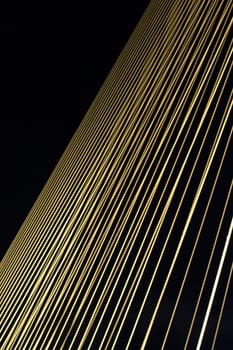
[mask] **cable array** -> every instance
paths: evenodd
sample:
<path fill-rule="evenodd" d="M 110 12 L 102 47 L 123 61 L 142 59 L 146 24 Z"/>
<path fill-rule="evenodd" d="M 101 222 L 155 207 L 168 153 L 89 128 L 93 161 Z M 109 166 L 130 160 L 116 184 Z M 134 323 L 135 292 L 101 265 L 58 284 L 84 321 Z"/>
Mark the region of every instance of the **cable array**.
<path fill-rule="evenodd" d="M 232 144 L 232 48 L 231 41 L 232 19 L 232 5 L 230 0 L 162 1 L 153 0 L 149 5 L 87 113 L 3 259 L 1 263 L 0 315 L 1 319 L 1 349 L 186 349 L 217 348 L 224 330 L 221 326 L 232 277 L 232 171 L 230 165 L 230 148 Z"/>

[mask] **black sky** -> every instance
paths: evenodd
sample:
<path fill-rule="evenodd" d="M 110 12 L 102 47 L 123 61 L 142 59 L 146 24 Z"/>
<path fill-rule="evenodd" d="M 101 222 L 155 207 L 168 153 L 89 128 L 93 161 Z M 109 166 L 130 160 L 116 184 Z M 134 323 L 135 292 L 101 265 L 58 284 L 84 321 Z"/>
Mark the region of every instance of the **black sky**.
<path fill-rule="evenodd" d="M 1 101 L 0 135 L 1 169 L 1 236 L 1 259 L 43 187 L 70 139 L 75 131 L 124 46 L 150 0 L 144 0 L 138 1 L 128 0 L 126 1 L 45 1 L 33 1 L 33 8 L 30 1 L 21 2 L 23 6 L 16 8 L 9 5 L 8 9 L 2 12 L 0 29 L 3 38 L 1 50 L 3 62 L 1 68 L 1 84 L 2 88 Z"/>

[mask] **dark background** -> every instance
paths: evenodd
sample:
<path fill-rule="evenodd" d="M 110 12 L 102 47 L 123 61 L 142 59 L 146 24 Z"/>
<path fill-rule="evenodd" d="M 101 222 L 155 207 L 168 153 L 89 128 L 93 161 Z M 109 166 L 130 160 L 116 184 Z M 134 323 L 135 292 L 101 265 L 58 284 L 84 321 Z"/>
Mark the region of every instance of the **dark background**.
<path fill-rule="evenodd" d="M 132 1 L 41 1 L 25 1 L 15 6 L 9 1 L 7 9 L 1 9 L 0 28 L 2 36 L 1 49 L 1 80 L 0 128 L 1 190 L 0 215 L 1 259 L 28 213 L 64 150 L 131 34 L 150 0 Z"/>

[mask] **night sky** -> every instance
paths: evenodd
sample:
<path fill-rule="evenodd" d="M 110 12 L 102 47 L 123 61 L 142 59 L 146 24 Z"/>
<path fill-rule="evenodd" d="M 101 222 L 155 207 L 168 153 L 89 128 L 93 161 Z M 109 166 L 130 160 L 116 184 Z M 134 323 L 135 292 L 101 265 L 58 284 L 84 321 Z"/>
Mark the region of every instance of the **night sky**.
<path fill-rule="evenodd" d="M 1 99 L 0 135 L 1 149 L 1 245 L 1 259 L 28 213 L 90 105 L 124 46 L 150 0 L 144 0 L 138 1 L 128 0 L 115 2 L 103 1 L 34 1 L 32 8 L 31 1 L 21 2 L 22 5 L 15 8 L 9 3 L 8 9 L 1 12 L 1 23 L 0 28 L 3 39 L 1 50 L 3 61 L 1 68 L 1 84 L 2 88 Z"/>

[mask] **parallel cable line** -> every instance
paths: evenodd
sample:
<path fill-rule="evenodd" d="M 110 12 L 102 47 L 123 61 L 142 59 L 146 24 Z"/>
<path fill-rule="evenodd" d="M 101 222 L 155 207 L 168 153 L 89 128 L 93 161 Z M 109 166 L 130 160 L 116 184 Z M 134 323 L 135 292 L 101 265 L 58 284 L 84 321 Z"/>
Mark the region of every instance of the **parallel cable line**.
<path fill-rule="evenodd" d="M 224 173 L 229 162 L 229 153 L 232 140 L 232 92 L 228 91 L 232 72 L 232 50 L 230 41 L 232 8 L 230 0 L 218 1 L 162 1 L 152 0 L 66 149 L 1 263 L 1 349 L 93 349 L 136 348 L 147 349 L 159 347 L 166 349 L 173 342 L 180 318 L 179 313 L 191 284 L 191 274 L 200 255 L 202 269 L 194 294 L 188 296 L 192 311 L 189 315 L 179 343 L 186 349 L 195 343 L 199 348 L 208 341 L 204 336 L 212 316 L 212 308 L 219 297 L 216 292 L 220 276 L 227 274 L 226 287 L 211 345 L 214 349 L 232 274 L 232 254 L 228 249 L 230 233 L 224 247 L 221 243 L 230 209 L 232 181 L 224 183 Z M 218 207 L 219 218 L 215 219 L 216 229 L 212 230 L 208 253 L 204 259 L 202 243 L 220 185 L 224 184 Z M 172 293 L 169 311 L 164 317 L 162 313 Z M 162 317 L 166 320 L 166 328 L 160 331 Z M 182 257 L 187 249 L 185 263 L 181 266 Z M 223 248 L 220 263 L 217 254 Z M 202 329 L 197 324 L 199 317 L 202 322 Z M 178 272 L 180 280 L 174 281 Z M 211 271 L 216 272 L 215 281 Z M 201 308 L 207 311 L 203 316 Z"/>
<path fill-rule="evenodd" d="M 231 139 L 232 132 L 229 136 L 224 152 L 223 156 L 221 160 L 221 164 L 219 166 L 216 176 L 207 205 L 201 223 L 193 248 L 185 273 L 176 301 L 170 320 L 163 342 L 161 349 L 164 349 L 168 336 L 175 314 L 178 304 L 180 301 L 185 282 L 188 275 L 189 271 L 192 261 L 198 242 L 199 238 L 201 234 L 202 228 L 206 219 L 211 201 L 213 196 L 214 192 L 220 173 L 226 152 L 229 146 Z M 226 201 L 227 204 L 229 199 L 229 194 L 228 197 Z"/>
<path fill-rule="evenodd" d="M 110 89 L 110 91 L 111 91 L 111 90 Z M 86 121 L 86 118 L 85 119 Z M 99 125 L 99 124 L 98 123 L 98 125 Z"/>
<path fill-rule="evenodd" d="M 86 265 L 85 270 L 88 270 L 89 269 L 88 265 Z M 111 222 L 114 218 L 113 216 L 111 219 Z M 108 214 L 108 217 L 110 217 L 110 214 L 112 213 Z M 93 252 L 93 255 L 95 255 L 95 252 Z M 118 190 L 116 189 L 114 192 L 115 192 Z M 113 210 L 113 214 L 114 216 L 114 212 Z M 97 243 L 99 242 L 95 243 L 95 246 Z M 88 255 L 88 251 L 87 249 L 87 253 Z M 69 284 L 68 282 L 67 280 L 67 284 Z M 93 247 L 92 252 L 94 249 Z M 103 238 L 100 239 L 103 240 Z M 109 218 L 104 218 L 107 219 Z M 74 276 L 76 275 L 75 273 Z M 67 286 L 68 289 L 68 285 Z M 118 205 L 119 207 L 119 204 Z M 99 224 L 98 225 L 99 227 Z M 92 237 L 91 238 L 92 240 Z M 77 274 L 77 271 L 76 272 Z"/>
<path fill-rule="evenodd" d="M 232 194 L 232 190 L 233 188 L 232 184 L 231 184 L 224 209 L 221 218 L 214 243 L 212 248 L 211 253 L 206 270 L 204 278 L 202 284 L 201 288 L 196 305 L 192 320 L 189 330 L 189 332 L 187 336 L 185 345 L 185 349 L 187 348 L 193 326 L 200 302 L 206 282 L 208 274 L 216 247 L 217 246 L 217 242 L 222 224 L 227 206 L 229 202 L 230 195 Z"/>
<path fill-rule="evenodd" d="M 214 155 L 218 146 L 218 144 L 225 126 L 226 122 L 229 117 L 229 113 L 227 113 L 227 114 L 224 121 L 219 129 L 217 134 L 215 143 L 212 148 L 211 153 L 207 162 L 205 172 L 203 175 L 194 199 L 194 201 L 192 204 L 189 215 L 184 227 L 180 241 L 177 248 L 176 253 L 173 259 L 172 264 L 169 270 L 169 272 L 164 285 L 155 309 L 146 334 L 142 344 L 142 348 L 145 348 L 154 320 L 156 316 L 157 312 L 159 306 L 165 290 L 174 266 L 178 255 L 182 245 L 193 214 L 196 204 L 198 200 L 204 184 L 206 180 L 210 167 L 211 163 L 213 160 Z M 151 281 L 153 281 L 154 274 L 153 276 Z"/>
<path fill-rule="evenodd" d="M 148 257 L 148 253 L 147 253 L 144 255 Z M 143 263 L 142 261 L 142 265 L 145 265 Z M 128 306 L 129 308 L 129 304 L 128 302 Z M 197 131 L 196 136 L 198 133 Z M 135 324 L 136 326 L 136 321 Z M 207 134 L 206 135 L 207 137 Z"/>

